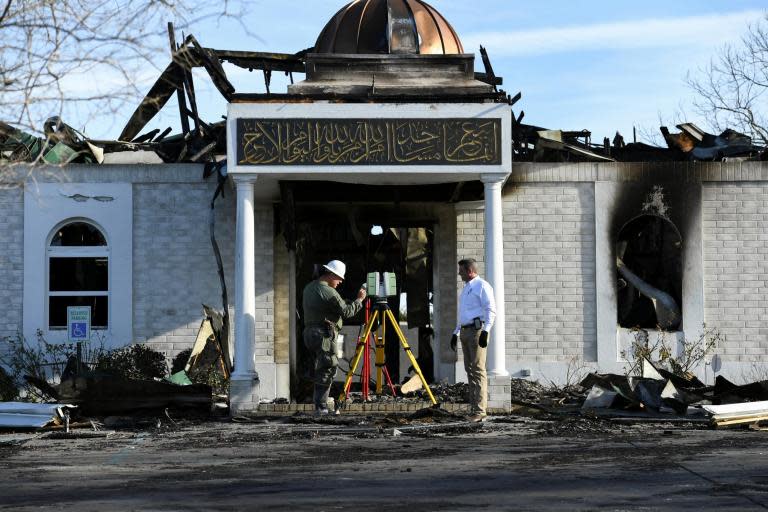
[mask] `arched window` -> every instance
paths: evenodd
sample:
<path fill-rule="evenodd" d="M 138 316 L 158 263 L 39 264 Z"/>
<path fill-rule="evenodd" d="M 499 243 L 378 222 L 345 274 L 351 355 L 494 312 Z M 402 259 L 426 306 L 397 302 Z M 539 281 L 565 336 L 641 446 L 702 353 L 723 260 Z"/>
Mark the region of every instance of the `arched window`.
<path fill-rule="evenodd" d="M 87 221 L 72 221 L 55 230 L 49 244 L 47 257 L 48 283 L 47 289 L 48 323 L 49 329 L 67 329 L 67 306 L 91 306 L 91 325 L 93 329 L 106 329 L 109 325 L 109 249 L 106 238 L 100 229 Z"/>

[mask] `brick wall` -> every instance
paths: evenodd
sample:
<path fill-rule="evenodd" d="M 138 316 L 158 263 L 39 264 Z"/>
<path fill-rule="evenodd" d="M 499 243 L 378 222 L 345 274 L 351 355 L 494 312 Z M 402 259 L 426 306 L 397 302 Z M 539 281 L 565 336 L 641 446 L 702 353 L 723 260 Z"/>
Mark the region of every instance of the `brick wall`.
<path fill-rule="evenodd" d="M 766 228 L 768 220 L 768 183 L 751 182 L 733 183 L 704 183 L 702 217 L 705 300 L 704 305 L 706 326 L 718 329 L 727 338 L 718 351 L 730 361 L 748 362 L 768 360 L 768 310 L 765 306 L 768 302 L 768 232 Z"/>
<path fill-rule="evenodd" d="M 289 253 L 285 244 L 285 239 L 281 234 L 274 238 L 274 331 L 275 363 L 290 363 L 290 306 L 289 301 L 290 297 L 290 281 L 289 270 L 290 264 Z"/>
<path fill-rule="evenodd" d="M 478 263 L 479 275 L 485 276 L 484 259 L 484 211 L 482 207 L 482 203 L 472 203 L 474 204 L 457 205 L 456 222 L 456 261 L 468 258 L 474 258 Z M 458 283 L 462 283 L 456 269 L 453 269 L 453 279 Z"/>
<path fill-rule="evenodd" d="M 516 360 L 539 361 L 564 361 L 577 357 L 585 361 L 596 361 L 595 225 L 594 214 L 594 189 L 591 183 L 518 184 L 505 190 L 503 212 L 504 259 L 506 310 L 506 339 L 507 357 Z"/>
<path fill-rule="evenodd" d="M 435 212 L 439 221 L 435 228 L 434 256 L 433 263 L 435 270 L 436 280 L 434 284 L 435 328 L 436 354 L 437 358 L 442 365 L 438 365 L 436 359 L 436 378 L 443 378 L 449 374 L 453 376 L 453 370 L 448 371 L 444 365 L 454 365 L 457 356 L 448 343 L 455 325 L 457 316 L 457 288 L 456 281 L 457 273 L 456 258 L 458 241 L 460 229 L 457 225 L 458 216 L 448 204 L 447 207 L 436 207 Z"/>
<path fill-rule="evenodd" d="M 171 358 L 179 352 L 192 346 L 203 317 L 202 303 L 221 309 L 221 295 L 216 263 L 209 236 L 209 205 L 215 189 L 214 182 L 139 184 L 134 185 L 133 298 L 134 342 L 145 342 Z M 216 236 L 224 262 L 230 305 L 234 300 L 233 263 L 234 259 L 234 193 L 229 193 L 226 198 L 216 200 Z"/>
<path fill-rule="evenodd" d="M 272 203 L 265 204 L 255 203 L 255 257 L 256 267 L 255 280 L 255 359 L 257 363 L 265 362 L 270 363 L 274 362 L 275 358 L 274 314 L 275 308 L 274 278 L 272 272 L 274 265 L 274 239 L 273 212 Z M 236 215 L 233 211 L 229 218 L 235 219 Z M 234 236 L 231 243 L 234 247 Z"/>
<path fill-rule="evenodd" d="M 4 311 L 0 323 L 0 339 L 16 336 L 22 328 L 23 257 L 23 188 L 12 186 L 4 187 L 0 184 L 0 232 L 0 239 L 3 245 L 0 251 L 0 299 L 0 311 Z M 4 353 L 7 345 L 0 341 L 0 353 Z"/>

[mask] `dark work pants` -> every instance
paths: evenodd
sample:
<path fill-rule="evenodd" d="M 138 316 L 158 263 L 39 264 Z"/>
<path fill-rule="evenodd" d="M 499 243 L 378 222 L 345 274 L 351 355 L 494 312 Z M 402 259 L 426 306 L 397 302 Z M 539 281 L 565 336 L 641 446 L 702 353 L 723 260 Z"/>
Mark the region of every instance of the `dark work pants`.
<path fill-rule="evenodd" d="M 313 375 L 314 387 L 313 403 L 318 410 L 327 408 L 327 400 L 329 396 L 331 385 L 335 376 L 338 364 L 338 360 L 333 351 L 334 347 L 334 343 L 335 333 L 330 333 L 328 328 L 321 326 L 305 327 L 304 334 L 304 343 L 306 347 L 314 356 L 314 371 Z"/>

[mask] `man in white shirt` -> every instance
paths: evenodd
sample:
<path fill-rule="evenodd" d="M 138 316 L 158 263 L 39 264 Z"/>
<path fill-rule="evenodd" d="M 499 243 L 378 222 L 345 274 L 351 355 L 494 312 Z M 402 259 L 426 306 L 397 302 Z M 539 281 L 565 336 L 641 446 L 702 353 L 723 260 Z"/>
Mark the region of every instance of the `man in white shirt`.
<path fill-rule="evenodd" d="M 496 317 L 494 295 L 493 290 L 489 283 L 478 276 L 476 260 L 470 258 L 458 261 L 458 273 L 465 284 L 459 300 L 459 321 L 451 339 L 451 347 L 455 352 L 458 338 L 461 340 L 464 359 L 464 364 L 469 383 L 470 401 L 471 410 L 469 420 L 476 422 L 483 421 L 486 415 L 487 395 L 486 355 L 489 333 Z"/>

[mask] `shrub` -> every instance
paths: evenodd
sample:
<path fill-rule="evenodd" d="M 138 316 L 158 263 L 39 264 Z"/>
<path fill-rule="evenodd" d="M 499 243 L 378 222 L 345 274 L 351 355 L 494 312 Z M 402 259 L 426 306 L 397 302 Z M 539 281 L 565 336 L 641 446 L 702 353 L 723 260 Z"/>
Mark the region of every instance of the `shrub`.
<path fill-rule="evenodd" d="M 6 372 L 4 368 L 0 366 L 0 401 L 6 402 L 7 401 L 13 401 L 17 399 L 19 394 L 19 390 L 13 378 Z"/>
<path fill-rule="evenodd" d="M 129 379 L 151 380 L 165 377 L 167 373 L 167 365 L 165 357 L 162 353 L 142 344 L 132 345 L 102 353 L 96 362 L 94 371 L 118 377 Z"/>
<path fill-rule="evenodd" d="M 642 375 L 642 359 L 649 359 L 655 366 L 663 368 L 681 377 L 687 378 L 696 367 L 707 359 L 712 353 L 724 340 L 718 329 L 714 328 L 709 328 L 705 325 L 702 332 L 696 340 L 684 340 L 681 344 L 681 351 L 676 357 L 665 332 L 661 331 L 652 343 L 647 330 L 639 328 L 634 329 L 634 339 L 628 350 L 621 353 L 622 357 L 628 361 L 625 371 L 626 375 Z"/>
<path fill-rule="evenodd" d="M 49 343 L 43 335 L 42 331 L 38 330 L 35 342 L 30 342 L 20 334 L 2 339 L 3 343 L 8 345 L 5 350 L 0 350 L 0 366 L 5 368 L 10 383 L 8 387 L 17 390 L 15 397 L 27 401 L 38 402 L 47 401 L 50 397 L 35 386 L 28 383 L 23 377 L 29 376 L 41 381 L 52 383 L 59 382 L 69 359 L 75 356 L 77 349 L 77 343 Z M 103 340 L 96 335 L 93 342 L 81 342 L 81 356 L 86 365 L 90 362 L 95 361 L 103 352 Z"/>

